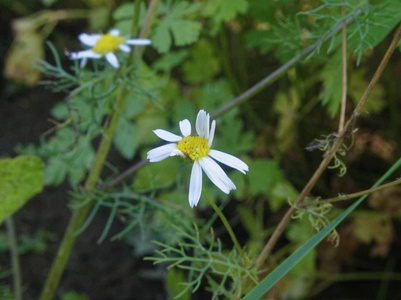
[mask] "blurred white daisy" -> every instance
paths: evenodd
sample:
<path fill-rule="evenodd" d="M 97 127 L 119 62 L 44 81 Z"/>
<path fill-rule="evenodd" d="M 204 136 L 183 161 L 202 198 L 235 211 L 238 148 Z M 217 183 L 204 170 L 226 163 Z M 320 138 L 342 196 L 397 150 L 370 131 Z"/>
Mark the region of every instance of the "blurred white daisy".
<path fill-rule="evenodd" d="M 81 60 L 80 66 L 83 67 L 86 63 L 88 58 L 98 59 L 104 56 L 109 63 L 115 68 L 119 68 L 119 63 L 116 54 L 119 50 L 128 53 L 131 51 L 129 45 L 148 45 L 152 42 L 148 39 L 126 39 L 120 36 L 120 33 L 118 29 L 112 29 L 109 33 L 105 34 L 93 34 L 81 33 L 78 37 L 82 44 L 83 44 L 91 49 L 88 49 L 76 52 L 68 52 L 67 54 L 71 60 Z"/>
<path fill-rule="evenodd" d="M 160 138 L 171 143 L 156 148 L 151 150 L 146 154 L 150 162 L 156 162 L 161 161 L 169 157 L 178 155 L 184 158 L 191 160 L 193 164 L 190 180 L 189 191 L 189 203 L 192 208 L 197 205 L 201 196 L 202 186 L 202 169 L 213 183 L 221 190 L 227 194 L 232 190 L 236 189 L 235 185 L 222 169 L 215 161 L 216 160 L 222 163 L 238 170 L 244 173 L 249 170 L 247 165 L 241 160 L 229 154 L 217 150 L 211 149 L 217 121 L 213 120 L 209 131 L 210 121 L 210 115 L 203 110 L 200 110 L 196 119 L 196 131 L 198 136 L 191 136 L 191 123 L 186 119 L 179 122 L 179 125 L 182 137 L 162 129 L 157 129 L 153 132 Z"/>

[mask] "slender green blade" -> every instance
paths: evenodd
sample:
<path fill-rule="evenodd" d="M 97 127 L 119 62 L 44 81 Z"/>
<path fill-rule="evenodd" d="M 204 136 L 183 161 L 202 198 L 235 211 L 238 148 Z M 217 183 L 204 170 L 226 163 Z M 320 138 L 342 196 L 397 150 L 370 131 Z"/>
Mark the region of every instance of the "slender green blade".
<path fill-rule="evenodd" d="M 316 234 L 298 249 L 267 276 L 254 288 L 242 299 L 244 300 L 252 300 L 259 299 L 285 275 L 319 243 L 342 221 L 368 196 L 364 195 L 344 211 L 322 230 Z M 374 187 L 378 186 L 392 174 L 396 170 L 401 166 L 401 158 L 372 186 Z"/>

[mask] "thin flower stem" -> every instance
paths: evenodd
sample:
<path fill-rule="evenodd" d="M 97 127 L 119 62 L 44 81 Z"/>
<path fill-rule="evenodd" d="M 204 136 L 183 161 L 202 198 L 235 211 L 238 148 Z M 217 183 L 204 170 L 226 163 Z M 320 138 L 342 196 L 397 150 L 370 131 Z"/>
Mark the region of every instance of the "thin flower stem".
<path fill-rule="evenodd" d="M 146 13 L 144 24 L 141 29 L 139 34 L 139 38 L 142 38 L 148 35 L 148 33 L 152 25 L 152 23 L 154 19 L 154 14 L 158 5 L 160 0 L 151 0 L 148 7 L 147 14 Z M 135 55 L 135 57 L 139 53 L 143 53 L 144 49 L 143 47 L 138 47 L 134 49 Z"/>
<path fill-rule="evenodd" d="M 341 108 L 339 126 L 338 132 L 341 132 L 343 130 L 344 126 L 346 110 L 347 86 L 347 24 L 344 20 L 342 27 L 342 91 Z M 345 14 L 345 6 L 343 6 L 342 9 L 342 15 L 344 18 Z"/>
<path fill-rule="evenodd" d="M 142 1 L 143 0 L 136 0 L 135 3 L 133 19 L 133 21 L 131 29 L 131 35 L 132 37 L 136 37 L 137 36 L 138 24 L 140 13 L 140 8 Z"/>
<path fill-rule="evenodd" d="M 84 222 L 94 203 L 91 202 L 75 210 L 71 218 L 60 246 L 49 273 L 44 287 L 39 300 L 49 300 L 53 299 L 63 273 L 69 258 L 77 237 L 77 232 Z M 119 92 L 116 102 L 116 109 L 111 115 L 110 122 L 106 121 L 105 126 L 105 133 L 100 143 L 94 163 L 85 184 L 85 191 L 90 194 L 95 188 L 98 181 L 112 143 L 113 138 L 120 116 L 120 112 L 124 110 L 128 100 L 128 90 L 124 87 L 122 87 Z M 132 51 L 128 61 L 132 61 L 134 55 L 134 51 Z M 133 20 L 138 19 L 137 16 L 138 12 L 134 12 Z M 132 30 L 136 30 L 135 24 L 133 25 Z M 136 8 L 140 6 L 135 6 Z"/>
<path fill-rule="evenodd" d="M 401 26 L 400 24 L 396 31 L 393 39 L 389 47 L 368 86 L 360 100 L 351 117 L 346 124 L 343 131 L 339 134 L 338 138 L 333 145 L 331 149 L 327 154 L 311 178 L 302 191 L 292 207 L 289 208 L 278 225 L 267 243 L 255 262 L 255 265 L 259 268 L 270 254 L 273 248 L 284 231 L 291 218 L 296 206 L 300 205 L 313 188 L 320 177 L 329 164 L 332 158 L 342 143 L 345 137 L 352 129 L 354 118 L 360 114 L 361 110 L 372 90 L 376 84 L 396 47 L 401 37 Z"/>
<path fill-rule="evenodd" d="M 13 274 L 14 290 L 14 300 L 22 300 L 22 278 L 19 258 L 18 251 L 16 234 L 15 229 L 15 225 L 13 221 L 12 217 L 8 217 L 5 222 L 6 227 L 10 253 Z"/>
<path fill-rule="evenodd" d="M 220 218 L 222 222 L 230 236 L 235 246 L 241 257 L 245 260 L 246 258 L 244 253 L 232 229 L 227 219 L 220 209 L 218 207 L 213 201 L 208 194 L 205 189 L 204 187 L 203 190 L 203 194 L 209 203 Z"/>
<path fill-rule="evenodd" d="M 106 190 L 116 185 L 122 181 L 127 177 L 145 165 L 149 162 L 148 159 L 143 159 L 141 160 L 120 174 L 103 187 L 102 190 Z"/>
<path fill-rule="evenodd" d="M 358 198 L 367 194 L 369 194 L 389 188 L 401 184 L 401 178 L 394 181 L 381 185 L 377 187 L 350 194 L 346 194 L 335 197 L 325 199 L 316 201 L 304 202 L 297 206 L 299 207 L 303 207 L 317 205 L 317 204 L 332 203 Z"/>

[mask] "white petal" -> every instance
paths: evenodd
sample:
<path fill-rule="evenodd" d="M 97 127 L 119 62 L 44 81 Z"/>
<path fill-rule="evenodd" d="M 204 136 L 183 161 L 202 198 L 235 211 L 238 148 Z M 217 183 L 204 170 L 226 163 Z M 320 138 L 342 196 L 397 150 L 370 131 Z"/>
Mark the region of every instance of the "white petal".
<path fill-rule="evenodd" d="M 172 143 L 171 144 L 167 144 L 153 149 L 149 151 L 148 150 L 147 157 L 150 162 L 156 162 L 164 160 L 166 158 L 170 157 L 170 155 L 175 148 L 176 150 L 176 144 Z"/>
<path fill-rule="evenodd" d="M 191 133 L 191 124 L 189 120 L 186 119 L 179 122 L 179 124 L 180 130 L 183 136 L 189 136 Z"/>
<path fill-rule="evenodd" d="M 88 58 L 92 58 L 97 59 L 102 57 L 102 55 L 97 53 L 90 49 L 86 50 L 76 52 L 72 52 L 69 54 L 69 58 L 73 60 L 78 59 Z"/>
<path fill-rule="evenodd" d="M 226 174 L 222 168 L 212 159 L 210 157 L 206 156 L 198 160 L 202 168 L 211 181 L 221 190 L 225 193 L 227 194 L 232 190 L 236 189 L 236 186 Z"/>
<path fill-rule="evenodd" d="M 184 158 L 185 158 L 185 155 L 177 148 L 175 148 L 175 150 L 174 148 L 170 154 L 170 156 L 180 156 Z"/>
<path fill-rule="evenodd" d="M 205 112 L 204 110 L 200 110 L 197 116 L 196 121 L 196 130 L 199 136 L 208 139 L 209 137 L 209 131 L 210 115 Z"/>
<path fill-rule="evenodd" d="M 93 47 L 101 37 L 103 35 L 99 34 L 93 34 L 81 33 L 78 37 L 78 38 L 82 44 L 87 45 L 85 46 Z"/>
<path fill-rule="evenodd" d="M 152 131 L 160 138 L 166 141 L 171 142 L 179 142 L 182 138 L 183 137 L 174 134 L 168 131 L 161 129 L 157 129 Z"/>
<path fill-rule="evenodd" d="M 120 50 L 126 53 L 129 53 L 131 50 L 129 46 L 125 44 L 120 44 L 118 47 Z"/>
<path fill-rule="evenodd" d="M 216 126 L 216 122 L 217 121 L 213 120 L 211 126 L 210 133 L 208 141 L 208 146 L 211 147 L 213 142 L 215 131 Z"/>
<path fill-rule="evenodd" d="M 109 34 L 115 36 L 119 36 L 120 35 L 120 31 L 117 29 L 111 29 L 109 32 Z"/>
<path fill-rule="evenodd" d="M 83 58 L 80 63 L 80 68 L 84 68 L 87 62 L 87 58 Z"/>
<path fill-rule="evenodd" d="M 245 174 L 245 171 L 249 171 L 249 169 L 247 165 L 241 160 L 234 156 L 217 150 L 210 150 L 208 155 L 220 162 L 228 166 L 236 169 Z"/>
<path fill-rule="evenodd" d="M 189 203 L 191 207 L 197 206 L 198 203 L 201 195 L 202 187 L 202 170 L 200 165 L 198 162 L 194 162 L 191 173 L 189 189 Z"/>
<path fill-rule="evenodd" d="M 151 44 L 151 40 L 147 39 L 129 39 L 124 43 L 131 45 L 149 45 Z"/>
<path fill-rule="evenodd" d="M 106 55 L 106 59 L 113 67 L 117 69 L 118 67 L 119 69 L 119 63 L 116 55 L 112 52 L 108 52 Z"/>

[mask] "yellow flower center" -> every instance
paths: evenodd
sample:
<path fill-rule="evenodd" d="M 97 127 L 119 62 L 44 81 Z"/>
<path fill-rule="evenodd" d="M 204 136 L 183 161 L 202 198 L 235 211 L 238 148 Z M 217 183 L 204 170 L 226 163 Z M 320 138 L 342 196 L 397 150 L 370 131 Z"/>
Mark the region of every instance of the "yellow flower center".
<path fill-rule="evenodd" d="M 177 147 L 185 156 L 190 158 L 193 161 L 197 160 L 207 155 L 208 155 L 210 149 L 208 145 L 208 140 L 202 137 L 196 136 L 186 136 L 178 143 Z"/>
<path fill-rule="evenodd" d="M 110 34 L 103 34 L 101 38 L 100 38 L 92 49 L 95 52 L 104 55 L 108 53 L 109 52 L 115 52 L 118 50 L 118 46 L 126 41 L 125 40 L 125 39 L 119 36 L 114 36 Z"/>

